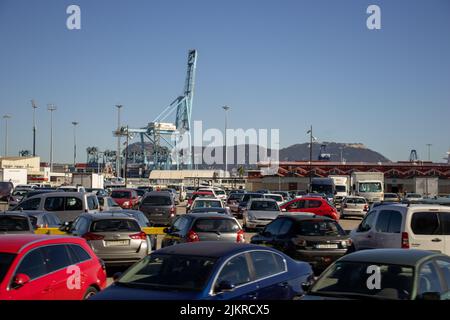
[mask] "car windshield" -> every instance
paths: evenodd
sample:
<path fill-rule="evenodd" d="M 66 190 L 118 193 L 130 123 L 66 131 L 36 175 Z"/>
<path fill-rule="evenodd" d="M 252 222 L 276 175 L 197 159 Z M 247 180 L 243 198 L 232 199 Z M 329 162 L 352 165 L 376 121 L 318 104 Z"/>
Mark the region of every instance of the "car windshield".
<path fill-rule="evenodd" d="M 363 183 L 360 183 L 359 186 L 359 192 L 380 192 L 382 191 L 382 187 L 380 182 L 367 182 Z"/>
<path fill-rule="evenodd" d="M 241 200 L 243 198 L 243 194 L 235 193 L 232 194 L 231 193 L 228 199 L 229 200 Z"/>
<path fill-rule="evenodd" d="M 193 227 L 193 232 L 203 232 L 224 233 L 235 233 L 240 230 L 239 226 L 236 221 L 231 219 L 205 218 L 206 219 L 197 219 Z"/>
<path fill-rule="evenodd" d="M 264 197 L 271 199 L 272 199 L 278 202 L 282 202 L 283 201 L 283 197 L 280 195 L 267 195 Z"/>
<path fill-rule="evenodd" d="M 27 193 L 29 192 L 26 190 L 16 190 L 11 194 L 14 196 L 23 196 Z"/>
<path fill-rule="evenodd" d="M 363 198 L 348 198 L 345 200 L 347 204 L 366 204 L 366 200 Z"/>
<path fill-rule="evenodd" d="M 111 193 L 111 197 L 113 198 L 117 198 L 118 199 L 123 198 L 127 199 L 131 198 L 131 192 L 127 191 L 114 191 Z"/>
<path fill-rule="evenodd" d="M 147 289 L 177 291 L 179 290 L 198 291 L 202 290 L 205 286 L 211 274 L 216 261 L 215 259 L 207 257 L 174 255 L 156 254 L 151 254 L 143 259 L 128 270 L 116 283 L 124 286 L 145 288 Z"/>
<path fill-rule="evenodd" d="M 109 232 L 122 231 L 137 232 L 141 231 L 140 227 L 137 221 L 126 219 L 104 219 L 106 220 L 101 220 L 93 222 L 91 226 L 91 232 Z"/>
<path fill-rule="evenodd" d="M 346 186 L 342 185 L 336 185 L 335 188 L 336 192 L 346 192 Z"/>
<path fill-rule="evenodd" d="M 250 210 L 261 211 L 279 211 L 279 208 L 276 202 L 272 201 L 253 201 L 250 207 Z"/>
<path fill-rule="evenodd" d="M 344 297 L 390 299 L 395 299 L 406 300 L 410 298 L 413 286 L 413 268 L 408 266 L 404 266 L 384 264 L 352 262 L 337 262 L 325 272 L 311 289 L 311 294 L 335 297 Z M 380 284 L 374 284 L 371 280 L 375 274 L 379 275 Z"/>
<path fill-rule="evenodd" d="M 346 233 L 339 224 L 334 221 L 302 221 L 297 228 L 297 234 L 304 236 L 345 236 Z"/>
<path fill-rule="evenodd" d="M 29 221 L 29 217 L 18 216 L 0 215 L 0 231 L 12 232 L 17 231 L 30 231 Z"/>
<path fill-rule="evenodd" d="M 215 190 L 216 195 L 226 195 L 225 191 L 221 190 Z"/>
<path fill-rule="evenodd" d="M 193 208 L 221 208 L 222 206 L 221 202 L 220 201 L 208 200 L 196 200 L 194 203 Z"/>
<path fill-rule="evenodd" d="M 16 255 L 11 253 L 4 253 L 0 252 L 0 283 L 2 282 L 12 263 Z"/>
<path fill-rule="evenodd" d="M 172 200 L 170 196 L 149 196 L 145 198 L 142 203 L 146 205 L 159 206 L 167 206 L 172 204 Z"/>
<path fill-rule="evenodd" d="M 247 202 L 251 199 L 256 198 L 262 198 L 265 196 L 262 194 L 245 194 L 242 200 L 242 202 Z"/>

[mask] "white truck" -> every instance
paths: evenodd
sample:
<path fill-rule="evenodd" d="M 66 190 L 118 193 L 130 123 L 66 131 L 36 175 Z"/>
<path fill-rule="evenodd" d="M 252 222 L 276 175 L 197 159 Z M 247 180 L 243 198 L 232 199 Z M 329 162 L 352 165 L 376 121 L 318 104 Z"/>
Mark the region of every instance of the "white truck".
<path fill-rule="evenodd" d="M 77 186 L 82 186 L 86 188 L 101 189 L 105 188 L 104 187 L 104 175 L 95 173 L 88 174 L 84 173 L 73 173 L 72 176 L 72 185 Z"/>
<path fill-rule="evenodd" d="M 26 185 L 27 183 L 27 169 L 17 169 L 3 168 L 5 169 L 0 169 L 0 182 L 11 182 L 15 188 L 18 185 Z"/>
<path fill-rule="evenodd" d="M 350 176 L 340 175 L 330 175 L 329 178 L 333 179 L 335 187 L 335 193 L 334 200 L 335 204 L 340 204 L 345 197 L 349 196 L 350 192 Z"/>
<path fill-rule="evenodd" d="M 384 173 L 380 172 L 352 172 L 351 178 L 352 194 L 354 195 L 363 197 L 370 203 L 378 202 L 384 200 Z"/>
<path fill-rule="evenodd" d="M 415 193 L 421 194 L 422 196 L 426 197 L 430 197 L 430 198 L 438 196 L 438 186 L 439 178 L 435 177 L 415 177 L 414 179 Z"/>

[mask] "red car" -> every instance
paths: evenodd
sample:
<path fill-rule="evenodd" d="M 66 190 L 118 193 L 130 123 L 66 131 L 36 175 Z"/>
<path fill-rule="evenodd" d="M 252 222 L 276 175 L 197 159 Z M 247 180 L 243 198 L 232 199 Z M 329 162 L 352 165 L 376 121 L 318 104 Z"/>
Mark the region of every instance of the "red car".
<path fill-rule="evenodd" d="M 336 220 L 340 219 L 338 213 L 335 207 L 329 204 L 327 200 L 317 197 L 303 197 L 301 198 L 297 198 L 290 201 L 280 206 L 280 210 L 287 212 L 307 212 L 315 214 L 321 216 L 326 216 Z"/>
<path fill-rule="evenodd" d="M 107 278 L 104 263 L 97 257 L 84 239 L 76 237 L 31 234 L 27 235 L 10 235 L 0 235 L 0 300 L 76 300 L 87 299 L 105 288 Z"/>
<path fill-rule="evenodd" d="M 139 197 L 136 191 L 132 189 L 116 189 L 111 192 L 111 197 L 118 205 L 124 209 L 136 209 L 139 205 Z"/>
<path fill-rule="evenodd" d="M 188 199 L 187 206 L 188 210 L 190 208 L 194 200 L 198 197 L 203 197 L 208 198 L 208 197 L 212 198 L 216 198 L 215 197 L 212 191 L 195 191 L 197 192 L 193 192 L 192 196 Z"/>

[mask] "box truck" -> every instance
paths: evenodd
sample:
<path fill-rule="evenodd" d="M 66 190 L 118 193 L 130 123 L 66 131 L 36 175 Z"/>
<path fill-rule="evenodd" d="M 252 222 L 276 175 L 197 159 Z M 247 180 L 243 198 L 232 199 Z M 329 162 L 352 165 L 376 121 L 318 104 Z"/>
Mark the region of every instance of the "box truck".
<path fill-rule="evenodd" d="M 5 169 L 0 169 L 0 182 L 11 182 L 15 188 L 18 185 L 26 185 L 27 183 L 27 169 L 17 169 L 3 168 Z"/>
<path fill-rule="evenodd" d="M 414 179 L 415 193 L 421 194 L 422 196 L 427 197 L 436 197 L 438 194 L 438 186 L 439 178 L 437 177 L 415 177 Z"/>
<path fill-rule="evenodd" d="M 334 180 L 330 178 L 312 178 L 310 187 L 310 191 L 313 193 L 321 193 L 325 194 L 329 201 L 333 201 L 335 190 Z"/>
<path fill-rule="evenodd" d="M 104 176 L 101 174 L 93 173 L 89 174 L 83 173 L 73 173 L 72 176 L 72 185 L 77 186 L 82 186 L 86 188 L 103 189 L 104 187 Z"/>
<path fill-rule="evenodd" d="M 335 187 L 335 195 L 334 200 L 335 204 L 339 204 L 342 202 L 343 198 L 347 197 L 350 193 L 350 176 L 340 175 L 330 175 L 329 178 L 333 179 Z"/>
<path fill-rule="evenodd" d="M 380 172 L 353 172 L 351 176 L 352 194 L 357 196 L 361 196 L 365 198 L 369 203 L 378 202 L 383 200 L 384 190 L 384 173 Z"/>

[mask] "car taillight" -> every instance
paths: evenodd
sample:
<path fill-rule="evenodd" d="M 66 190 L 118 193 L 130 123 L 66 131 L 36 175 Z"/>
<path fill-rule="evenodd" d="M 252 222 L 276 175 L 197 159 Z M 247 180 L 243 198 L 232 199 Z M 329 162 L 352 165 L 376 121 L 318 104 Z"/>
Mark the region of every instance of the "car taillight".
<path fill-rule="evenodd" d="M 82 237 L 88 241 L 97 240 L 103 240 L 105 236 L 89 232 L 85 234 Z"/>
<path fill-rule="evenodd" d="M 241 230 L 239 232 L 238 230 L 236 242 L 239 243 L 245 243 L 245 239 L 244 232 L 245 231 Z"/>
<path fill-rule="evenodd" d="M 407 232 L 402 232 L 401 237 L 401 248 L 408 249 L 410 248 L 409 241 L 409 236 Z"/>
<path fill-rule="evenodd" d="M 106 266 L 105 262 L 101 259 L 99 259 L 99 262 L 103 270 L 106 271 Z"/>
<path fill-rule="evenodd" d="M 364 211 L 368 211 L 368 206 L 367 203 L 364 207 Z"/>
<path fill-rule="evenodd" d="M 187 241 L 190 242 L 195 242 L 199 241 L 199 237 L 198 237 L 197 233 L 196 233 L 192 230 L 190 230 L 187 235 Z"/>
<path fill-rule="evenodd" d="M 137 240 L 146 240 L 147 236 L 145 232 L 141 232 L 134 234 L 128 236 L 132 239 Z"/>
<path fill-rule="evenodd" d="M 170 216 L 173 217 L 175 216 L 176 212 L 175 206 L 174 208 L 173 206 L 170 210 Z"/>

